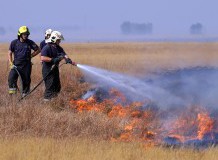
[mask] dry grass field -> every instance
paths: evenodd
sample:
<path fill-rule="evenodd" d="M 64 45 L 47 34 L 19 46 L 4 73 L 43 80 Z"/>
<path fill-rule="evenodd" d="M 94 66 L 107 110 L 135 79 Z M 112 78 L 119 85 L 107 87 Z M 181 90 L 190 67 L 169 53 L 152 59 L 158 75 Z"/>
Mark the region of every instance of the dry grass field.
<path fill-rule="evenodd" d="M 215 147 L 200 151 L 189 149 L 178 149 L 155 147 L 146 147 L 142 144 L 137 142 L 111 142 L 110 138 L 116 130 L 117 123 L 118 119 L 111 119 L 101 113 L 92 112 L 76 113 L 69 108 L 69 101 L 80 97 L 88 88 L 88 84 L 79 82 L 82 75 L 79 69 L 73 66 L 65 65 L 61 68 L 61 76 L 62 90 L 58 98 L 49 103 L 43 103 L 42 99 L 44 86 L 42 85 L 28 97 L 21 102 L 17 101 L 18 97 L 10 97 L 7 93 L 7 78 L 9 70 L 7 60 L 8 44 L 0 44 L 0 136 L 0 159 L 6 160 L 23 159 L 53 159 L 61 160 L 74 159 L 81 160 L 85 159 L 118 160 L 124 159 L 128 160 L 137 159 L 144 159 L 153 160 L 162 159 L 173 160 L 180 159 L 213 160 L 217 159 L 218 151 Z M 98 67 L 135 76 L 143 76 L 150 73 L 163 70 L 169 70 L 179 68 L 199 66 L 218 66 L 218 43 L 82 43 L 74 44 L 62 44 L 63 47 L 73 60 L 79 63 Z M 32 82 L 31 87 L 35 86 L 41 79 L 41 66 L 38 55 L 33 61 Z"/>

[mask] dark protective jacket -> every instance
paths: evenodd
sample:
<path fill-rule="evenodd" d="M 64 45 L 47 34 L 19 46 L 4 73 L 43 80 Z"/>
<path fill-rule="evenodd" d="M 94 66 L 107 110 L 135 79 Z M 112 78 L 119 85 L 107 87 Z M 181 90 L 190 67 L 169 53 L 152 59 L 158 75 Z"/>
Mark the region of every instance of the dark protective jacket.
<path fill-rule="evenodd" d="M 55 65 L 51 62 L 43 62 L 42 73 L 44 80 L 45 84 L 45 88 L 44 97 L 46 99 L 50 99 L 56 96 L 60 92 L 61 88 L 59 73 L 59 69 L 58 66 L 54 67 L 52 71 L 51 70 L 53 65 Z M 66 54 L 62 47 L 61 47 L 58 45 L 49 43 L 45 46 L 44 46 L 41 52 L 41 56 L 44 56 L 52 58 L 57 58 L 58 56 L 62 56 L 66 55 Z"/>
<path fill-rule="evenodd" d="M 34 41 L 28 39 L 24 42 L 22 42 L 18 39 L 16 39 L 11 42 L 9 49 L 14 55 L 14 64 L 17 68 L 17 71 L 14 69 L 11 70 L 9 74 L 8 80 L 9 90 L 9 94 L 11 89 L 15 91 L 17 88 L 18 73 L 16 72 L 18 71 L 21 77 L 23 84 L 23 93 L 28 93 L 30 89 L 31 77 L 32 64 L 31 63 L 31 50 L 35 50 L 34 51 L 38 50 L 38 47 Z"/>
<path fill-rule="evenodd" d="M 44 39 L 42 42 L 41 40 L 40 47 L 41 51 L 45 45 L 46 46 L 47 43 L 46 43 Z"/>
<path fill-rule="evenodd" d="M 24 42 L 22 42 L 18 39 L 16 39 L 12 41 L 10 45 L 9 50 L 13 52 L 14 56 L 14 61 L 31 61 L 31 50 L 35 50 L 34 51 L 38 50 L 38 48 L 39 48 L 35 42 L 29 39 L 28 39 Z"/>

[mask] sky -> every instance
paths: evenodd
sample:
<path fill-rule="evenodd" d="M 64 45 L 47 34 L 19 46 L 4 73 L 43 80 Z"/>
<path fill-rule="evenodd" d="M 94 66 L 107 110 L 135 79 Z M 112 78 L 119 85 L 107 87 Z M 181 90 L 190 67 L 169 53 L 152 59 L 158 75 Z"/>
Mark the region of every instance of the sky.
<path fill-rule="evenodd" d="M 7 0 L 5 1 L 1 1 L 0 20 L 0 25 L 8 30 L 7 34 L 10 38 L 9 31 L 11 35 L 20 27 L 18 26 L 27 25 L 31 29 L 35 35 L 34 30 L 39 29 L 40 32 L 44 32 L 45 29 L 50 28 L 56 30 L 58 29 L 69 37 L 73 36 L 86 38 L 102 37 L 110 37 L 117 36 L 121 34 L 120 26 L 124 21 L 128 21 L 138 23 L 147 23 L 149 22 L 153 24 L 153 36 L 185 36 L 189 34 L 189 29 L 192 24 L 199 22 L 204 26 L 204 35 L 216 36 L 218 33 L 218 1 L 216 0 L 33 0 Z M 67 30 L 66 27 L 73 27 L 73 30 Z"/>

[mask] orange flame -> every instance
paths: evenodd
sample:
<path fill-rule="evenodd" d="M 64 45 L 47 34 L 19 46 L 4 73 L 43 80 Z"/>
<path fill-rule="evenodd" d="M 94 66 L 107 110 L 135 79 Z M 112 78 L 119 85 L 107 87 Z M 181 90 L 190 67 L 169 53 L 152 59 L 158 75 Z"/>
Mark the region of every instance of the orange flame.
<path fill-rule="evenodd" d="M 212 130 L 214 125 L 214 121 L 210 118 L 212 117 L 209 117 L 208 113 L 199 113 L 197 117 L 199 122 L 198 129 L 199 127 L 198 132 L 198 139 L 202 139 L 204 135 Z"/>
<path fill-rule="evenodd" d="M 173 127 L 173 128 L 170 133 L 170 135 L 177 135 L 181 138 L 178 138 L 183 141 L 192 139 L 196 139 L 202 140 L 205 134 L 209 133 L 214 129 L 214 125 L 215 121 L 212 119 L 204 108 L 197 106 L 191 106 L 191 107 L 184 110 L 184 112 L 182 112 L 180 116 L 176 121 L 172 123 Z"/>
<path fill-rule="evenodd" d="M 154 120 L 155 115 L 152 111 L 140 109 L 144 105 L 139 102 L 135 102 L 131 104 L 127 105 L 123 105 L 126 100 L 124 96 L 119 92 L 114 89 L 110 93 L 112 98 L 103 100 L 102 102 L 97 102 L 95 97 L 93 96 L 86 100 L 71 100 L 70 103 L 72 109 L 79 113 L 83 112 L 92 111 L 104 113 L 110 118 L 119 118 L 120 122 L 117 127 L 119 134 L 115 137 L 111 137 L 111 140 L 116 141 L 126 141 L 126 142 L 135 140 L 144 142 L 148 143 L 152 145 L 155 144 L 154 139 L 157 139 L 158 135 L 157 133 L 160 132 L 160 128 L 157 129 L 158 125 L 158 120 Z M 190 108 L 186 108 L 181 114 L 176 121 L 171 121 L 169 126 L 173 129 L 168 133 L 168 136 L 173 137 L 183 142 L 187 140 L 197 138 L 201 140 L 207 132 L 211 132 L 214 126 L 214 121 L 209 115 L 206 110 L 198 106 L 191 106 Z"/>
<path fill-rule="evenodd" d="M 85 100 L 71 100 L 70 102 L 71 108 L 78 112 L 91 111 L 106 113 L 109 118 L 113 118 L 116 117 L 120 118 L 120 126 L 119 130 L 121 130 L 120 136 L 116 138 L 112 138 L 113 141 L 119 140 L 120 141 L 130 141 L 134 139 L 138 139 L 145 140 L 154 139 L 154 137 L 155 133 L 149 130 L 148 129 L 150 120 L 152 116 L 152 113 L 148 111 L 143 111 L 139 110 L 140 106 L 142 106 L 142 103 L 136 102 L 133 103 L 129 105 L 122 105 L 121 103 L 117 103 L 117 99 L 122 102 L 125 102 L 125 97 L 119 92 L 114 89 L 110 91 L 110 94 L 112 94 L 111 99 L 107 99 L 102 102 L 97 102 L 95 98 L 96 97 L 90 97 L 89 99 Z"/>

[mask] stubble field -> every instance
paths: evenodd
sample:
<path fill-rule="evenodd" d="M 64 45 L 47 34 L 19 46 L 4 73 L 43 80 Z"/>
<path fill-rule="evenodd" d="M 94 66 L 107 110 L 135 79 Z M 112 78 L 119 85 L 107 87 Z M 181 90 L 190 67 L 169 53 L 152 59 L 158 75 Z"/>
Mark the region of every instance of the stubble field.
<path fill-rule="evenodd" d="M 132 159 L 148 159 L 152 160 L 161 159 L 173 160 L 178 159 L 217 159 L 218 151 L 215 147 L 200 151 L 185 148 L 179 149 L 156 147 L 146 147 L 139 142 L 115 142 L 111 141 L 111 136 L 116 130 L 118 120 L 109 118 L 102 113 L 93 112 L 76 113 L 70 107 L 69 101 L 73 99 L 78 99 L 88 89 L 89 84 L 80 82 L 82 74 L 78 68 L 68 65 L 64 65 L 61 69 L 61 78 L 62 90 L 59 96 L 54 101 L 47 103 L 43 103 L 43 93 L 44 85 L 42 85 L 22 102 L 18 102 L 19 95 L 11 97 L 8 94 L 7 78 L 9 70 L 7 59 L 8 44 L 0 44 L 0 121 L 0 159 L 56 159 L 60 160 L 73 159 Z M 62 46 L 71 58 L 78 63 L 97 67 L 138 77 L 148 75 L 154 72 L 165 70 L 169 70 L 187 67 L 204 66 L 209 66 L 218 67 L 218 43 L 77 43 L 73 44 L 62 44 Z M 41 79 L 41 65 L 38 55 L 33 61 L 32 80 L 31 87 L 35 86 Z"/>

